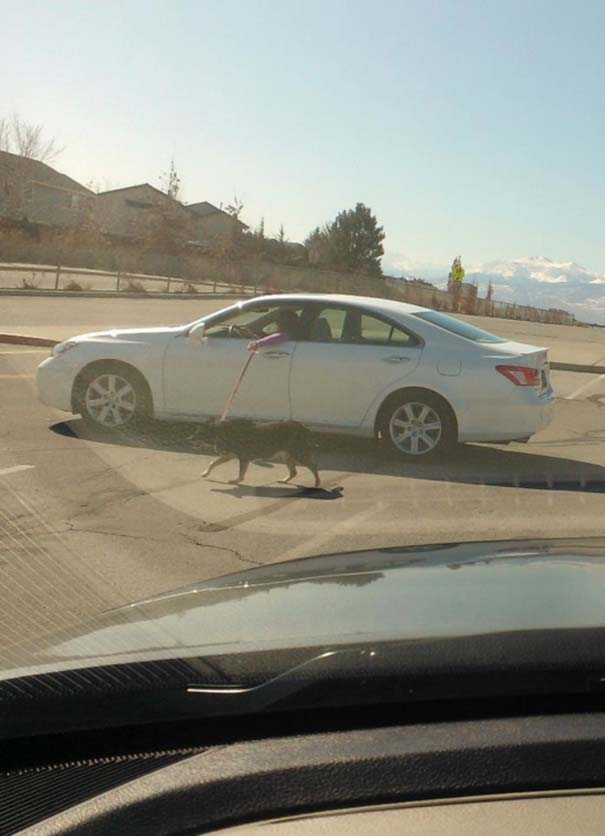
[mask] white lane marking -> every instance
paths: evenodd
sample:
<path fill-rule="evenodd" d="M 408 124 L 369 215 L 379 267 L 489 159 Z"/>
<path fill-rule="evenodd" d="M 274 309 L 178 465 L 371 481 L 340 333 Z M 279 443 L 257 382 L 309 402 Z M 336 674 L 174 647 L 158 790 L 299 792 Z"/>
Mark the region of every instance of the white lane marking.
<path fill-rule="evenodd" d="M 18 465 L 14 466 L 0 470 L 0 477 L 27 470 L 36 468 L 34 465 Z"/>
<path fill-rule="evenodd" d="M 285 553 L 283 557 L 284 561 L 308 556 L 318 552 L 318 550 L 323 549 L 326 545 L 356 526 L 359 526 L 367 520 L 375 516 L 383 510 L 385 506 L 384 502 L 380 501 L 375 505 L 373 505 L 364 511 L 358 512 L 353 512 L 350 517 L 338 524 L 334 525 L 329 525 L 325 531 L 313 537 L 294 547 Z"/>
<path fill-rule="evenodd" d="M 571 400 L 575 398 L 580 394 L 587 390 L 599 382 L 605 379 L 605 374 L 603 374 L 594 379 L 591 380 L 581 386 L 574 392 L 566 397 L 565 399 Z"/>

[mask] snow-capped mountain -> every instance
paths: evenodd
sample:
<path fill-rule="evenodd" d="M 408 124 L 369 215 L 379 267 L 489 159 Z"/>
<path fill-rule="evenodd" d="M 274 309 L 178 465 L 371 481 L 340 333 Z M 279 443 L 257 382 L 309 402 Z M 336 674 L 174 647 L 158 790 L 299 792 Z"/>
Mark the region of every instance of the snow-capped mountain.
<path fill-rule="evenodd" d="M 475 281 L 479 286 L 479 294 L 484 297 L 490 280 L 494 289 L 494 299 L 545 308 L 558 308 L 570 311 L 580 320 L 605 324 L 605 275 L 594 273 L 574 262 L 557 262 L 542 256 L 534 256 L 508 260 L 492 261 L 475 268 L 467 268 L 465 281 Z"/>

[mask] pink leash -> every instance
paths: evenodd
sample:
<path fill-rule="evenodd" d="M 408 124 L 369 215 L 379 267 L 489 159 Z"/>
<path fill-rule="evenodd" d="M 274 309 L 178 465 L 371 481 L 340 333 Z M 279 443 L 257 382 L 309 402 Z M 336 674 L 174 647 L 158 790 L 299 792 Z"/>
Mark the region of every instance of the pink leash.
<path fill-rule="evenodd" d="M 220 422 L 225 421 L 234 401 L 243 379 L 256 351 L 251 350 L 249 356 L 248 356 L 240 374 L 227 400 L 220 419 Z"/>

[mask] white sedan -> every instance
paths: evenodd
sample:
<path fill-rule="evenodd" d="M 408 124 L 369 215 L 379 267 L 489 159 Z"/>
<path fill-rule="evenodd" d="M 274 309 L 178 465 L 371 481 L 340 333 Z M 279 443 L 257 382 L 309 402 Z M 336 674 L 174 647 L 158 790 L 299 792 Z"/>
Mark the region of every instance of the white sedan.
<path fill-rule="evenodd" d="M 320 294 L 285 294 L 244 301 L 183 326 L 105 331 L 78 336 L 57 345 L 37 370 L 37 384 L 40 400 L 54 408 L 80 414 L 85 421 L 108 430 L 121 430 L 145 415 L 165 421 L 194 421 L 220 415 L 247 358 L 249 342 L 276 332 L 284 307 L 290 311 L 289 341 L 259 349 L 252 359 L 229 415 L 259 420 L 294 419 L 317 431 L 380 437 L 399 454 L 416 459 L 430 457 L 457 442 L 501 442 L 527 439 L 550 422 L 553 404 L 546 349 L 502 339 L 446 314 L 425 308 L 378 298 Z"/>

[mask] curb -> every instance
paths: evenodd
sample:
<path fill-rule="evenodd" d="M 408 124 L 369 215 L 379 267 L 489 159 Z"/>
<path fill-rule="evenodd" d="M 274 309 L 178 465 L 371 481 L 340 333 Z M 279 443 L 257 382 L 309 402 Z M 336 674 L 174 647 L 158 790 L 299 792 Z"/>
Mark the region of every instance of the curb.
<path fill-rule="evenodd" d="M 598 374 L 596 375 L 605 374 L 605 366 L 578 364 L 574 364 L 555 362 L 551 362 L 549 365 L 551 370 Z"/>
<path fill-rule="evenodd" d="M 6 344 L 29 345 L 51 347 L 56 345 L 60 342 L 54 339 L 12 334 L 0 334 L 0 343 Z"/>

